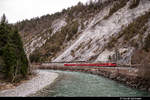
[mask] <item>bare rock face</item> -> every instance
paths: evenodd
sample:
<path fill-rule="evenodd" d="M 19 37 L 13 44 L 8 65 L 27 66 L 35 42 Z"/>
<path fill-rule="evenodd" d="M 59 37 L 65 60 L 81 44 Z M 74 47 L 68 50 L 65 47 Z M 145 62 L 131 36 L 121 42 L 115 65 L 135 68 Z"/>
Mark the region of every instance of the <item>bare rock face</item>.
<path fill-rule="evenodd" d="M 100 1 L 103 6 L 101 9 L 97 10 L 98 9 L 90 11 L 93 7 L 84 11 L 84 9 L 77 10 L 78 6 L 74 8 L 70 8 L 72 12 L 67 11 L 67 13 L 57 14 L 55 16 L 51 16 L 56 20 L 52 20 L 51 17 L 46 16 L 44 18 L 41 26 L 45 28 L 38 27 L 42 30 L 35 35 L 29 36 L 26 37 L 30 37 L 29 39 L 25 38 L 25 52 L 29 55 L 42 48 L 41 53 L 42 56 L 45 56 L 45 58 L 53 62 L 76 61 L 90 61 L 94 62 L 105 61 L 110 61 L 108 60 L 114 61 L 117 59 L 119 63 L 129 64 L 131 60 L 131 56 L 137 48 L 142 48 L 142 42 L 150 31 L 150 20 L 144 23 L 146 24 L 141 26 L 136 26 L 136 19 L 141 16 L 150 11 L 150 0 L 141 0 L 131 10 L 130 6 L 133 5 L 133 0 L 104 0 Z M 77 30 L 75 34 L 72 34 L 71 33 L 76 29 L 72 28 L 72 23 L 76 21 L 78 22 Z M 131 31 L 133 30 L 131 34 L 127 31 L 130 24 L 131 24 Z M 142 28 L 141 27 L 145 28 L 143 32 L 142 29 L 137 31 L 133 29 Z M 59 33 L 64 33 L 68 35 L 62 36 Z M 29 32 L 28 34 L 32 32 L 32 29 L 29 28 Z M 118 54 L 116 55 L 115 48 L 118 50 Z M 72 36 L 69 40 L 67 39 L 70 35 Z M 85 16 L 80 16 L 83 12 Z M 55 40 L 51 37 L 55 36 L 56 34 Z M 54 42 L 50 43 L 46 44 L 50 41 L 54 41 Z M 68 14 L 72 13 L 72 16 L 68 15 Z M 41 22 L 42 18 L 38 21 Z M 61 43 L 57 42 L 61 40 Z M 58 52 L 52 52 L 58 50 Z M 116 4 L 117 6 L 119 8 L 116 8 Z M 132 33 L 134 35 L 132 38 Z M 52 48 L 49 46 L 52 45 Z M 114 57 L 117 56 L 118 58 Z M 64 38 L 58 38 L 62 37 Z M 53 56 L 50 55 L 53 54 Z M 140 0 L 135 0 L 138 1 Z M 80 8 L 81 4 L 79 7 Z"/>
<path fill-rule="evenodd" d="M 111 7 L 112 6 L 108 6 L 99 13 L 96 15 L 91 19 L 88 22 L 87 28 L 82 31 L 82 33 L 78 39 L 60 55 L 55 59 L 52 61 L 72 61 L 76 58 L 79 58 L 76 60 L 81 60 L 86 61 L 90 59 L 91 59 L 92 62 L 92 57 L 96 55 L 95 61 L 108 61 L 109 56 L 113 55 L 115 52 L 115 45 L 117 45 L 118 51 L 119 51 L 123 61 L 122 62 L 130 63 L 130 57 L 134 51 L 135 48 L 131 46 L 128 46 L 131 44 L 123 45 L 125 44 L 123 38 L 118 39 L 115 40 L 115 38 L 119 35 L 119 31 L 120 32 L 136 19 L 138 17 L 142 15 L 147 11 L 149 11 L 150 7 L 150 2 L 148 1 L 144 1 L 146 2 L 141 2 L 137 7 L 133 9 L 129 9 L 129 4 L 128 6 L 129 1 L 123 8 L 121 8 L 112 15 L 107 19 L 105 19 L 105 16 L 109 14 L 109 10 Z M 112 46 L 113 45 L 109 51 L 106 47 L 110 41 Z M 76 56 L 71 56 L 71 51 L 74 51 L 74 55 Z M 113 42 L 116 41 L 119 41 L 117 42 Z M 114 38 L 114 41 L 111 41 L 113 40 Z"/>

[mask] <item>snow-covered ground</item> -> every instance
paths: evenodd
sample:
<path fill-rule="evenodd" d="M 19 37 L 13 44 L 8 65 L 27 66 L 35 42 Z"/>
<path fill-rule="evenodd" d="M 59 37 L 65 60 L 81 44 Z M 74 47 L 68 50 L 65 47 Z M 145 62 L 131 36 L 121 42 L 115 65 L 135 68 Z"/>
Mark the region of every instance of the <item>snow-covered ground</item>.
<path fill-rule="evenodd" d="M 55 80 L 59 75 L 56 73 L 54 73 L 46 71 L 41 70 L 37 70 L 37 72 L 38 76 L 33 78 L 33 79 L 30 80 L 25 82 L 13 89 L 11 89 L 0 91 L 0 97 L 15 97 L 13 96 L 21 97 L 25 97 L 31 94 L 33 94 L 40 90 L 48 85 L 49 85 L 55 81 Z"/>

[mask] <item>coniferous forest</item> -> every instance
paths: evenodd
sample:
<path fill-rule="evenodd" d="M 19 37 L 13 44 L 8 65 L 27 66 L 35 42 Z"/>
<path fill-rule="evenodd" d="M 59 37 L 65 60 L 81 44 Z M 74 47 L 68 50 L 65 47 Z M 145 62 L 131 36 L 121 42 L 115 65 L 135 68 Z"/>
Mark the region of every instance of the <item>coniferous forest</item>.
<path fill-rule="evenodd" d="M 17 28 L 16 28 L 9 24 L 8 23 L 5 15 L 3 15 L 1 19 L 0 26 L 0 68 L 1 73 L 3 73 L 7 79 L 8 80 L 12 82 L 16 81 L 17 80 L 21 77 L 22 78 L 27 76 L 28 72 L 29 65 L 28 62 L 23 46 L 23 44 L 21 40 L 21 37 L 19 36 Z"/>

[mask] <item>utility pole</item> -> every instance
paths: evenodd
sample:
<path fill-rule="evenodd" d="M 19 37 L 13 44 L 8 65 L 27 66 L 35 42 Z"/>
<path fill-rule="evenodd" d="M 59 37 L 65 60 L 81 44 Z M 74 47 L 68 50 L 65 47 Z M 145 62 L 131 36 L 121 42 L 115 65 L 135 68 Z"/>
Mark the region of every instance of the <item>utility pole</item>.
<path fill-rule="evenodd" d="M 132 54 L 130 57 L 130 69 L 132 66 Z M 132 53 L 134 51 L 132 48 Z"/>
<path fill-rule="evenodd" d="M 115 49 L 115 56 L 116 62 L 118 65 L 118 51 L 116 47 Z"/>
<path fill-rule="evenodd" d="M 132 66 L 132 56 L 130 56 L 130 69 Z"/>

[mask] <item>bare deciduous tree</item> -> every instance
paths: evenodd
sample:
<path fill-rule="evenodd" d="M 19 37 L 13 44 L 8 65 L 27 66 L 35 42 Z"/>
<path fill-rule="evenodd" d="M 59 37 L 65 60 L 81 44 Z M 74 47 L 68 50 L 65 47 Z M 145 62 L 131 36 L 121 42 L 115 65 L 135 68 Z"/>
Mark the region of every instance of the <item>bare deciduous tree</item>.
<path fill-rule="evenodd" d="M 150 80 L 150 52 L 146 52 L 143 50 L 137 50 L 132 57 L 132 62 L 134 62 L 134 64 L 138 64 L 137 67 L 138 69 L 138 73 L 137 73 L 139 77 L 141 77 L 145 79 Z"/>

